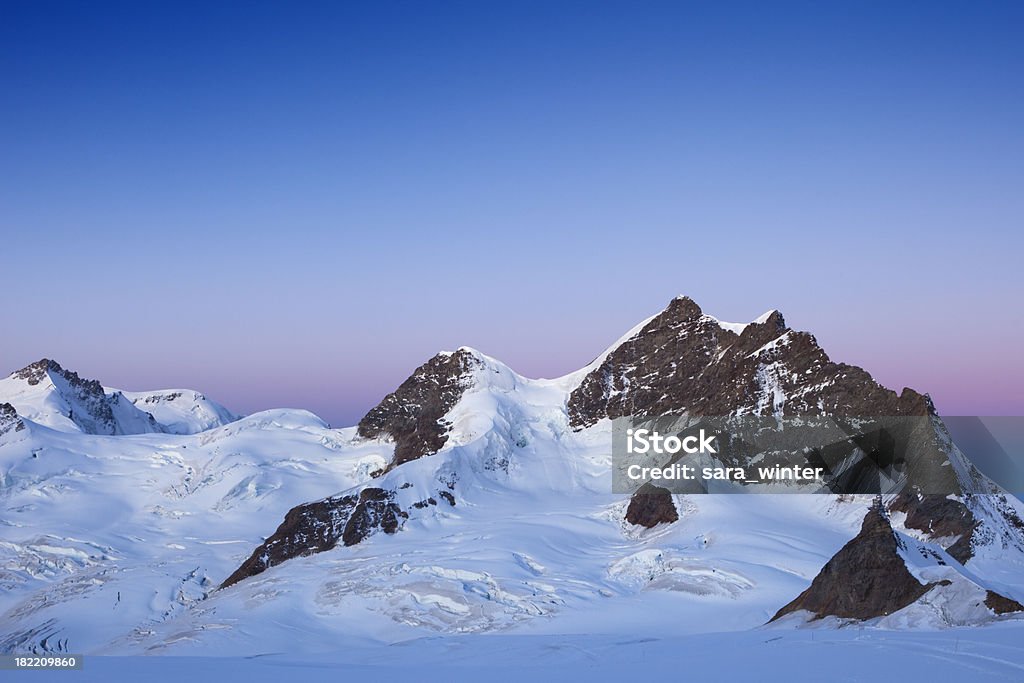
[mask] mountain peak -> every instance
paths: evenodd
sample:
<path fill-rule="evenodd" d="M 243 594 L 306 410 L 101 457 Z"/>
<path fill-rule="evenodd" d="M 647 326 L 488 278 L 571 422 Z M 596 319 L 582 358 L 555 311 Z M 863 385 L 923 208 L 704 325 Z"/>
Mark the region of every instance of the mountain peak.
<path fill-rule="evenodd" d="M 29 386 L 39 386 L 48 376 L 52 382 L 57 377 L 61 378 L 72 389 L 77 393 L 97 397 L 104 396 L 105 390 L 99 381 L 82 378 L 76 372 L 65 369 L 57 362 L 51 359 L 44 358 L 11 374 L 10 378 L 26 381 Z"/>
<path fill-rule="evenodd" d="M 687 295 L 680 295 L 673 298 L 662 312 L 658 314 L 655 318 L 663 321 L 668 320 L 682 321 L 698 319 L 702 317 L 714 322 L 723 329 L 739 335 L 752 326 L 757 326 L 781 332 L 787 329 L 783 314 L 777 309 L 770 309 L 749 323 L 727 322 L 705 313 L 697 302 Z"/>
<path fill-rule="evenodd" d="M 0 381 L 0 402 L 10 403 L 25 419 L 62 431 L 80 431 L 93 434 L 112 435 L 164 432 L 179 434 L 195 433 L 236 420 L 237 416 L 198 392 L 187 390 L 128 392 L 104 386 L 97 380 L 83 378 L 78 373 L 66 369 L 52 359 L 44 358 L 19 369 Z"/>
<path fill-rule="evenodd" d="M 679 295 L 672 299 L 669 304 L 663 312 L 663 315 L 668 314 L 674 318 L 682 320 L 701 316 L 703 312 L 700 306 L 691 298 L 685 295 Z"/>
<path fill-rule="evenodd" d="M 862 369 L 832 362 L 810 334 L 789 329 L 781 312 L 773 308 L 749 324 L 726 323 L 704 313 L 690 297 L 680 296 L 672 300 L 666 309 L 643 324 L 642 328 L 623 339 L 591 365 L 573 390 L 568 401 L 570 424 L 578 430 L 605 418 L 686 413 L 698 415 L 798 415 L 803 414 L 876 415 L 931 414 L 929 403 L 911 390 L 902 397 L 878 384 Z"/>
<path fill-rule="evenodd" d="M 16 379 L 27 381 L 29 385 L 35 386 L 40 383 L 49 372 L 64 373 L 64 369 L 57 362 L 47 358 L 43 358 L 20 369 L 12 373 L 10 377 Z"/>
<path fill-rule="evenodd" d="M 137 409 L 119 391 L 113 390 L 109 395 L 99 381 L 82 378 L 75 372 L 67 370 L 54 360 L 44 358 L 13 373 L 4 381 L 4 395 L 20 414 L 30 420 L 62 431 L 73 430 L 92 434 L 111 435 L 158 432 L 162 430 L 151 414 Z"/>
<path fill-rule="evenodd" d="M 463 345 L 453 352 L 449 351 L 442 351 L 437 355 L 448 358 L 454 356 L 463 359 L 471 359 L 485 363 L 492 362 L 499 362 L 495 359 L 472 347 Z"/>
<path fill-rule="evenodd" d="M 783 332 L 787 327 L 783 314 L 777 309 L 773 309 L 768 311 L 752 321 L 751 325 L 765 325 Z"/>

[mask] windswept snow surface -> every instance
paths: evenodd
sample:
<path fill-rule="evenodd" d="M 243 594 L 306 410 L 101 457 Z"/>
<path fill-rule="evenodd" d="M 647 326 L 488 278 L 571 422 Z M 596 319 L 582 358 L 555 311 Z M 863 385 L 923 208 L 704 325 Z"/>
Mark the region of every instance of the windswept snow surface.
<path fill-rule="evenodd" d="M 566 635 L 548 637 L 512 635 L 430 637 L 386 646 L 355 639 L 338 642 L 332 651 L 317 655 L 298 655 L 282 649 L 259 657 L 86 657 L 82 672 L 33 672 L 30 680 L 92 682 L 117 680 L 156 681 L 214 681 L 243 680 L 249 683 L 279 683 L 283 680 L 321 681 L 368 680 L 383 683 L 435 680 L 457 683 L 503 683 L 584 681 L 602 683 L 642 678 L 661 681 L 692 680 L 710 683 L 760 682 L 765 683 L 819 683 L 823 681 L 908 681 L 1002 683 L 1024 680 L 1024 630 L 1018 625 L 1002 624 L 988 627 L 925 632 L 890 632 L 861 629 L 795 631 L 769 630 L 662 637 Z"/>
<path fill-rule="evenodd" d="M 28 429 L 8 435 L 0 451 L 0 639 L 0 651 L 19 650 L 57 634 L 85 652 L 171 619 L 197 605 L 279 522 L 296 501 L 315 499 L 360 483 L 390 455 L 390 446 L 373 442 L 351 443 L 355 430 L 331 430 L 317 417 L 305 411 L 266 411 L 191 437 L 162 434 L 110 437 L 56 431 L 28 421 Z"/>

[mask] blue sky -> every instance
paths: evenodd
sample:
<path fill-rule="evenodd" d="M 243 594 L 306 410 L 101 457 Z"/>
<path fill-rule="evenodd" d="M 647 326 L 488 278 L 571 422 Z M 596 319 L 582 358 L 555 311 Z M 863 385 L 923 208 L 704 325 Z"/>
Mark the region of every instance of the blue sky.
<path fill-rule="evenodd" d="M 684 292 L 721 319 L 745 320 L 779 307 L 793 327 L 813 331 L 833 358 L 864 366 L 885 384 L 929 391 L 946 414 L 1023 414 L 1024 278 L 1020 266 L 1024 209 L 1024 6 L 1019 3 L 479 3 L 67 3 L 0 1 L 0 284 L 6 293 L 0 373 L 47 355 L 86 375 L 127 389 L 193 386 L 243 412 L 275 406 L 308 407 L 337 425 L 351 423 L 437 350 L 471 344 L 530 376 L 552 376 L 580 367 L 628 328 Z"/>

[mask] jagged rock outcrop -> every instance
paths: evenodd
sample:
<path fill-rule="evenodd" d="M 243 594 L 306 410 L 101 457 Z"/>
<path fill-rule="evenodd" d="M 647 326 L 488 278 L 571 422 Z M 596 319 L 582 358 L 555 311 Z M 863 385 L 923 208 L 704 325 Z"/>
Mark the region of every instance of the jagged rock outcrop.
<path fill-rule="evenodd" d="M 400 508 L 394 501 L 395 496 L 394 492 L 378 488 L 367 488 L 360 492 L 357 504 L 343 530 L 341 540 L 346 547 L 357 544 L 378 530 L 388 534 L 394 534 L 409 515 Z"/>
<path fill-rule="evenodd" d="M 62 367 L 54 361 L 44 358 L 12 373 L 12 378 L 24 380 L 31 386 L 35 386 L 39 384 L 47 378 L 47 373 L 51 371 L 61 374 L 65 373 Z M 75 384 L 82 383 L 87 385 L 88 381 L 79 379 L 77 373 L 68 373 L 69 379 L 73 375 Z"/>
<path fill-rule="evenodd" d="M 395 443 L 394 454 L 387 470 L 406 462 L 435 453 L 443 447 L 448 438 L 449 425 L 442 419 L 455 405 L 470 385 L 470 377 L 477 361 L 469 350 L 461 349 L 453 353 L 440 353 L 421 366 L 393 392 L 367 413 L 358 424 L 358 434 L 365 438 L 391 437 Z"/>
<path fill-rule="evenodd" d="M 408 516 L 394 501 L 394 492 L 376 488 L 366 488 L 358 493 L 328 498 L 292 508 L 273 535 L 267 538 L 236 571 L 223 582 L 221 587 L 227 587 L 292 558 L 314 554 L 332 549 L 340 542 L 345 546 L 355 545 L 379 530 L 389 534 L 395 533 Z"/>
<path fill-rule="evenodd" d="M 632 496 L 625 515 L 625 519 L 632 524 L 650 528 L 662 523 L 671 523 L 678 520 L 679 516 L 671 494 L 667 489 L 647 483 Z"/>
<path fill-rule="evenodd" d="M 778 310 L 745 327 L 740 334 L 724 327 L 687 297 L 678 297 L 636 335 L 612 350 L 598 367 L 591 371 L 571 394 L 568 403 L 570 425 L 579 430 L 605 417 L 648 417 L 685 412 L 695 415 L 720 416 L 743 414 L 791 416 L 802 415 L 834 415 L 867 416 L 928 415 L 931 411 L 930 399 L 908 388 L 899 395 L 875 382 L 868 373 L 858 367 L 831 362 L 812 334 L 790 330 Z"/>
<path fill-rule="evenodd" d="M 248 559 L 223 582 L 221 587 L 226 587 L 259 573 L 288 559 L 325 551 L 335 547 L 358 499 L 353 495 L 344 495 L 297 506 L 288 511 L 284 520 L 274 533 L 255 549 Z"/>
<path fill-rule="evenodd" d="M 880 503 L 876 503 L 864 518 L 860 532 L 828 561 L 806 590 L 776 613 L 771 622 L 787 614 L 804 610 L 819 618 L 830 616 L 863 620 L 890 614 L 911 604 L 937 584 L 922 584 L 911 574 L 899 552 L 902 546 Z"/>
<path fill-rule="evenodd" d="M 8 403 L 0 403 L 0 436 L 10 433 L 24 430 L 25 426 L 13 406 Z"/>

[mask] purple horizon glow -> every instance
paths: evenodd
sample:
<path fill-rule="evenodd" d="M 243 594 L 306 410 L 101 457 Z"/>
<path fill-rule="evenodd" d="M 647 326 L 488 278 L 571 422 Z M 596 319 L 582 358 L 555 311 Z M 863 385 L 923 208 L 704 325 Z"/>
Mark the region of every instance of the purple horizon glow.
<path fill-rule="evenodd" d="M 357 337 L 339 344 L 333 357 L 328 343 L 306 348 L 302 357 L 261 359 L 260 353 L 234 353 L 217 360 L 185 353 L 170 359 L 154 359 L 123 349 L 125 363 L 112 362 L 101 345 L 92 356 L 70 347 L 54 353 L 44 353 L 86 377 L 99 379 L 106 385 L 132 391 L 167 388 L 194 388 L 238 412 L 247 413 L 281 407 L 309 409 L 336 426 L 353 426 L 361 416 L 437 351 L 469 345 L 491 355 L 527 377 L 556 377 L 582 367 L 628 329 L 657 310 L 646 310 L 613 330 L 609 319 L 579 320 L 549 338 L 529 331 L 509 339 L 479 332 L 465 334 L 481 342 L 464 344 L 455 340 L 459 333 L 448 330 L 428 349 L 429 340 L 415 339 L 422 352 L 397 348 L 386 354 L 373 354 L 373 340 Z M 975 353 L 959 365 L 950 367 L 946 359 L 963 351 L 955 341 L 931 346 L 931 353 L 920 353 L 924 342 L 911 336 L 916 332 L 934 340 L 937 331 L 898 320 L 885 321 L 887 330 L 903 332 L 885 341 L 843 326 L 841 320 L 827 320 L 819 326 L 795 324 L 787 315 L 789 326 L 814 332 L 833 360 L 863 366 L 880 383 L 897 391 L 908 386 L 931 395 L 941 415 L 1024 415 L 1015 391 L 1019 378 L 1002 365 L 998 356 Z M 12 371 L 41 356 L 37 354 L 7 368 Z M 453 322 L 453 329 L 466 330 L 472 321 Z M 373 362 L 360 363 L 358 357 L 368 353 Z M 594 338 L 583 339 L 582 330 L 593 330 Z M 556 349 L 547 345 L 559 339 L 565 347 Z M 711 315 L 718 313 L 703 307 Z"/>

